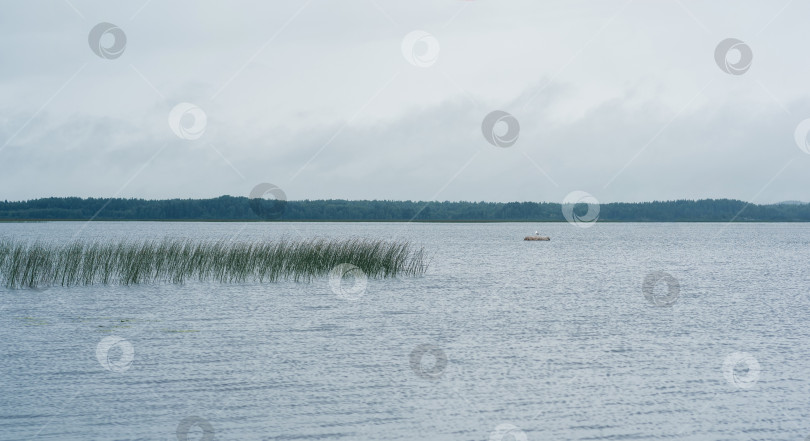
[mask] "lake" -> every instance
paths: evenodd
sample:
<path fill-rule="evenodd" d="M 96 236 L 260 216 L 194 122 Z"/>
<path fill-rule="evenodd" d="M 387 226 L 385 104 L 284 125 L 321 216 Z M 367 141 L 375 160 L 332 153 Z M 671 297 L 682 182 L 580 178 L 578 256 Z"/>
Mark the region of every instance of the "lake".
<path fill-rule="evenodd" d="M 250 241 L 355 237 L 406 240 L 425 248 L 431 260 L 426 276 L 369 281 L 363 290 L 342 296 L 328 281 L 228 284 L 192 282 L 181 285 L 101 286 L 16 290 L 0 288 L 0 440 L 192 440 L 382 439 L 391 440 L 615 440 L 638 439 L 736 440 L 802 440 L 810 434 L 810 332 L 805 324 L 810 314 L 810 224 L 597 224 L 587 229 L 564 223 L 536 224 L 266 223 L 55 222 L 51 223 L 0 223 L 0 238 L 65 242 L 75 238 L 101 240 L 182 238 Z M 552 238 L 550 242 L 523 242 L 535 230 Z"/>

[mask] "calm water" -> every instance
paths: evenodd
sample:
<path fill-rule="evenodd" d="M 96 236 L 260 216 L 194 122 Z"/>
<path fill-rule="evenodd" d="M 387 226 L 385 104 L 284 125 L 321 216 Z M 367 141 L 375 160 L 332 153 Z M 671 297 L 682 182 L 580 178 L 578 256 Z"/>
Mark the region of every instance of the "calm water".
<path fill-rule="evenodd" d="M 537 224 L 383 224 L 313 223 L 309 224 L 133 223 L 68 223 L 0 224 L 0 237 L 64 241 L 74 237 L 102 239 L 184 237 L 202 239 L 266 240 L 284 237 L 363 237 L 408 239 L 427 248 L 433 260 L 424 278 L 371 281 L 356 301 L 336 296 L 325 279 L 307 283 L 221 285 L 217 283 L 126 287 L 82 287 L 0 291 L 0 440 L 183 439 L 188 426 L 188 439 L 245 440 L 317 439 L 560 440 L 688 439 L 715 440 L 802 440 L 810 434 L 810 333 L 806 324 L 810 311 L 810 225 L 787 224 L 598 224 L 588 230 L 565 224 L 538 225 L 552 242 L 522 242 Z M 645 277 L 658 271 L 671 275 L 654 286 L 648 302 L 642 288 Z"/>

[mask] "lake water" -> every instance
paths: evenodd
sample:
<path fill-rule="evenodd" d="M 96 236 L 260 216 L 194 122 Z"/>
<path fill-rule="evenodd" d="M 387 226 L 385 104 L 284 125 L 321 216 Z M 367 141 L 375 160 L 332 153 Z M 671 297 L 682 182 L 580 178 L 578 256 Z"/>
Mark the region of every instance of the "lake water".
<path fill-rule="evenodd" d="M 588 230 L 567 224 L 223 223 L 76 222 L 0 224 L 0 237 L 33 240 L 181 238 L 255 240 L 364 237 L 408 240 L 427 249 L 432 261 L 425 277 L 369 281 L 364 292 L 350 298 L 336 295 L 326 279 L 305 283 L 242 284 L 192 283 L 177 285 L 58 287 L 41 290 L 0 290 L 0 440 L 184 440 L 384 439 L 389 440 L 624 440 L 628 439 L 729 440 L 802 440 L 810 434 L 810 270 L 810 224 L 597 224 Z M 551 242 L 523 242 L 523 237 L 538 228 Z"/>

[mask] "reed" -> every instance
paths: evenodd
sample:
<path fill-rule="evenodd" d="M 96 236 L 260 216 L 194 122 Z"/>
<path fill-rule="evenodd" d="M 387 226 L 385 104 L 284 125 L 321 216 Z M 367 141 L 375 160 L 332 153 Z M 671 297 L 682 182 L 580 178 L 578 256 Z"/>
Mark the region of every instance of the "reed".
<path fill-rule="evenodd" d="M 336 265 L 347 263 L 357 266 L 370 278 L 422 275 L 428 269 L 423 248 L 413 249 L 409 243 L 359 239 L 347 240 L 314 240 L 259 243 L 165 239 L 160 241 L 123 241 L 114 243 L 78 241 L 62 245 L 50 243 L 0 240 L 0 282 L 8 288 L 31 288 L 56 285 L 67 286 L 101 284 L 182 283 L 187 280 L 214 281 L 225 283 L 237 283 L 249 281 L 272 282 L 282 279 L 300 281 L 307 281 L 314 277 L 327 275 Z"/>

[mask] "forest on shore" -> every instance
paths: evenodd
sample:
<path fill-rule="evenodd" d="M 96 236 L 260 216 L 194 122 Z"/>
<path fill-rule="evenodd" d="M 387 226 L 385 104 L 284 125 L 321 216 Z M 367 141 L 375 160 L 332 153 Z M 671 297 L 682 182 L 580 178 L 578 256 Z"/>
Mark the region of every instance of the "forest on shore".
<path fill-rule="evenodd" d="M 545 202 L 435 202 L 368 200 L 309 200 L 281 201 L 240 197 L 222 196 L 209 199 L 170 199 L 166 200 L 82 198 L 74 197 L 46 198 L 24 201 L 0 201 L 0 220 L 154 220 L 177 221 L 387 221 L 508 222 L 534 221 L 565 222 L 561 204 Z M 726 199 L 704 199 L 629 203 L 618 202 L 599 205 L 598 221 L 620 222 L 810 222 L 810 203 L 788 203 L 761 205 Z M 582 204 L 574 206 L 574 214 L 584 217 L 589 207 Z"/>

